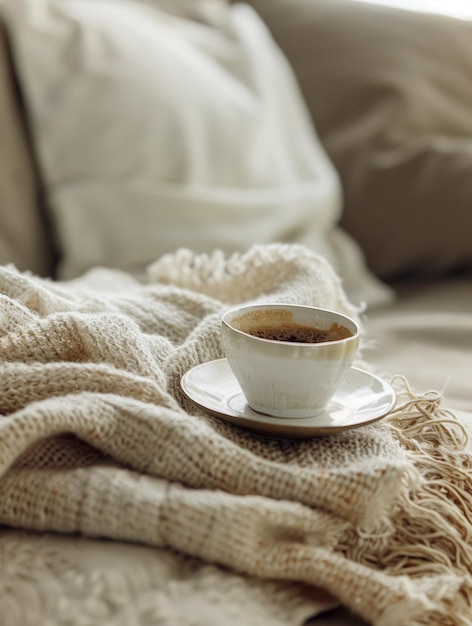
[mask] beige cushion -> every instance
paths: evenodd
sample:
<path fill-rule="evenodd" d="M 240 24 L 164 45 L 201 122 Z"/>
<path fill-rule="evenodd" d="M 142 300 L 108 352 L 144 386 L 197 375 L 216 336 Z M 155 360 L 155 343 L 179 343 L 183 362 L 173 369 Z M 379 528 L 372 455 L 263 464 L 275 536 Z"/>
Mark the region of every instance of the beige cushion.
<path fill-rule="evenodd" d="M 294 68 L 323 142 L 341 176 L 345 191 L 344 226 L 361 244 L 371 268 L 384 279 L 411 272 L 436 274 L 464 266 L 472 266 L 472 23 L 438 15 L 430 15 L 347 0 L 249 0 L 266 21 Z"/>
<path fill-rule="evenodd" d="M 8 0 L 6 8 L 44 181 L 50 211 L 62 253 L 57 276 L 71 279 L 98 265 L 117 267 L 139 275 L 157 258 L 182 246 L 198 252 L 211 252 L 218 247 L 228 254 L 256 245 L 278 241 L 302 243 L 324 255 L 341 274 L 346 289 L 354 302 L 378 303 L 391 295 L 367 270 L 359 246 L 338 227 L 341 204 L 341 183 L 317 136 L 293 73 L 259 16 L 250 6 L 240 3 L 230 8 L 224 5 L 206 3 L 206 8 L 221 8 L 199 16 L 201 21 L 189 20 L 185 2 L 179 2 L 172 13 L 161 9 L 161 1 Z"/>
<path fill-rule="evenodd" d="M 29 270 L 42 275 L 50 275 L 53 269 L 52 252 L 43 217 L 38 205 L 38 185 L 31 152 L 27 138 L 24 118 L 21 113 L 19 98 L 13 76 L 5 27 L 0 14 L 0 264 L 12 263 L 22 270 Z"/>

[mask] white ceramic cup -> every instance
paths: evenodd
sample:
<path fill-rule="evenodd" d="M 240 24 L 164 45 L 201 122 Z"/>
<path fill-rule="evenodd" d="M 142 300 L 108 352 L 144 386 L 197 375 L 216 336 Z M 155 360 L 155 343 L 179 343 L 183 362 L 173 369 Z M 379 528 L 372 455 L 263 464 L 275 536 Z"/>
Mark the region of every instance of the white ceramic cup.
<path fill-rule="evenodd" d="M 356 321 L 345 315 L 337 312 L 309 306 L 265 303 L 235 307 L 222 316 L 222 339 L 229 365 L 237 379 L 249 406 L 256 411 L 276 417 L 295 418 L 314 416 L 322 412 L 327 406 L 344 379 L 356 356 L 360 341 L 360 328 Z M 311 331 L 299 329 L 306 326 L 314 331 L 319 330 L 323 336 L 329 329 L 336 339 L 316 337 L 316 342 L 310 335 Z M 275 332 L 283 339 L 266 338 L 250 334 L 255 332 L 267 336 Z M 308 343 L 300 341 L 300 331 L 313 341 Z M 293 324 L 298 330 L 293 332 Z"/>

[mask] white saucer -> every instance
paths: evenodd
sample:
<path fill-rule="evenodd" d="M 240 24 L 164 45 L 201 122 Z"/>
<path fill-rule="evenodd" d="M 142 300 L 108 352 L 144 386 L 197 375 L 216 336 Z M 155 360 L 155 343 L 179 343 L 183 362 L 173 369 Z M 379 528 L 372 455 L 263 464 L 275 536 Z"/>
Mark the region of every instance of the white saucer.
<path fill-rule="evenodd" d="M 301 438 L 331 434 L 359 427 L 381 419 L 393 408 L 396 398 L 393 388 L 384 380 L 361 369 L 351 368 L 342 385 L 325 411 L 313 417 L 301 418 L 283 418 L 273 417 L 254 411 L 249 407 L 226 358 L 200 364 L 185 373 L 181 380 L 181 386 L 185 394 L 197 405 L 204 410 L 226 421 L 249 429 L 261 434 L 278 437 Z"/>

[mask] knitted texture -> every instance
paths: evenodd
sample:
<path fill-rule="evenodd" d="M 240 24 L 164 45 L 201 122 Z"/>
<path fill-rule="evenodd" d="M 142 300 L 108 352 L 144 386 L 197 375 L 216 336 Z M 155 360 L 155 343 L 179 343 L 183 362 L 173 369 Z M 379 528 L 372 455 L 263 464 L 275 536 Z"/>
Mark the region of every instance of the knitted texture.
<path fill-rule="evenodd" d="M 359 312 L 348 302 L 338 277 L 323 259 L 301 246 L 258 246 L 227 259 L 220 255 L 195 255 L 186 250 L 161 258 L 150 268 L 148 285 L 124 281 L 122 289 L 99 291 L 80 285 L 55 283 L 0 267 L 0 523 L 18 528 L 81 535 L 141 544 L 162 558 L 143 573 L 128 560 L 135 582 L 110 570 L 104 580 L 88 571 L 72 574 L 59 552 L 45 553 L 44 559 L 22 552 L 17 535 L 6 533 L 0 544 L 0 621 L 8 614 L 11 626 L 32 624 L 42 610 L 57 624 L 157 624 L 205 624 L 218 623 L 300 624 L 311 613 L 340 600 L 371 623 L 381 626 L 437 624 L 455 626 L 471 624 L 472 510 L 472 465 L 463 430 L 453 415 L 443 411 L 436 396 L 415 397 L 404 383 L 399 384 L 399 402 L 389 419 L 331 437 L 281 441 L 253 436 L 197 409 L 180 390 L 180 378 L 191 366 L 223 356 L 219 324 L 223 310 L 239 302 L 272 301 L 321 306 L 359 317 Z M 186 585 L 165 585 L 162 560 L 170 559 Z M 43 593 L 34 614 L 21 599 Z M 82 597 L 80 616 L 69 608 Z M 154 576 L 160 581 L 159 593 L 148 581 Z M 128 562 L 120 551 L 122 568 Z"/>

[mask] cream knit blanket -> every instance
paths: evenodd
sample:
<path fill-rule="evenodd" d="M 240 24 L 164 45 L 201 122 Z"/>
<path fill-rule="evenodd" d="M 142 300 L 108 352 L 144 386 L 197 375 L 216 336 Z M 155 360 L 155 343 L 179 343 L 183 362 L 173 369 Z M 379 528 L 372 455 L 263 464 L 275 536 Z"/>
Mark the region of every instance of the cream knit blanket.
<path fill-rule="evenodd" d="M 0 523 L 19 528 L 74 533 L 144 544 L 163 555 L 166 549 L 177 559 L 196 557 L 213 568 L 214 594 L 221 603 L 221 624 L 234 623 L 225 608 L 225 592 L 236 579 L 250 581 L 235 623 L 256 624 L 258 589 L 270 589 L 280 614 L 264 617 L 266 624 L 299 624 L 316 603 L 317 587 L 327 591 L 368 621 L 379 626 L 472 625 L 472 547 L 472 465 L 463 428 L 440 404 L 437 395 L 414 396 L 405 385 L 399 387 L 398 405 L 390 417 L 375 424 L 330 437 L 282 442 L 258 437 L 204 414 L 183 397 L 179 384 L 182 374 L 194 365 L 223 356 L 220 338 L 220 316 L 226 307 L 243 301 L 262 300 L 317 305 L 359 315 L 347 300 L 337 276 L 324 260 L 303 247 L 272 245 L 231 257 L 194 255 L 184 250 L 158 260 L 149 270 L 149 283 L 143 286 L 125 278 L 121 290 L 100 292 L 83 286 L 52 283 L 5 267 L 0 268 Z M 20 591 L 18 554 L 4 543 L 0 555 L 0 623 L 28 624 L 26 603 L 14 603 L 15 588 Z M 152 598 L 147 597 L 141 621 L 113 620 L 104 610 L 100 624 L 174 624 L 171 618 L 151 617 Z M 93 624 L 84 601 L 82 614 L 50 623 Z M 70 581 L 63 580 L 55 593 L 66 602 Z M 205 624 L 188 606 L 189 624 Z M 48 562 L 42 569 L 58 570 L 61 564 Z M 186 582 L 198 587 L 198 572 Z M 101 589 L 110 606 L 110 589 Z M 139 581 L 135 581 L 135 594 L 139 605 Z M 22 563 L 25 571 L 34 560 Z"/>

